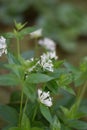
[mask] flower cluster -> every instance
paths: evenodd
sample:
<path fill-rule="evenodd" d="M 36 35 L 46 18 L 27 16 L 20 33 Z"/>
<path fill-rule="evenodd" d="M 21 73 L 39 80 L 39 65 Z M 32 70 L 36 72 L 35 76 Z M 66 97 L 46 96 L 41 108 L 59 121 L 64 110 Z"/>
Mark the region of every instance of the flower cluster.
<path fill-rule="evenodd" d="M 1 35 L 0 42 L 0 55 L 1 57 L 3 53 L 7 54 L 7 50 L 6 39 L 2 36 Z"/>
<path fill-rule="evenodd" d="M 46 52 L 48 53 L 43 53 L 45 54 L 41 55 L 41 59 L 39 60 L 39 64 L 44 71 L 47 70 L 53 72 L 54 68 L 53 69 L 53 64 L 52 59 L 57 59 L 57 57 L 55 53 L 54 51 L 54 53 L 50 52 Z"/>
<path fill-rule="evenodd" d="M 38 89 L 38 98 L 41 103 L 49 107 L 53 106 L 52 105 L 52 98 L 50 96 L 49 90 L 48 92 L 44 92 L 40 89 Z"/>
<path fill-rule="evenodd" d="M 53 72 L 54 70 L 53 59 L 56 60 L 58 58 L 55 53 L 56 52 L 46 52 L 48 53 L 44 53 L 40 56 L 40 60 L 39 58 L 38 60 L 33 58 L 29 60 L 26 61 L 26 64 L 28 64 L 28 68 L 27 71 L 30 72 L 35 71 L 33 70 L 38 71 L 38 67 L 40 69 L 41 67 L 41 70 L 46 71 L 48 71 Z"/>
<path fill-rule="evenodd" d="M 31 33 L 30 34 L 31 38 L 39 38 L 41 39 L 38 40 L 38 44 L 44 48 L 48 51 L 55 52 L 56 50 L 56 45 L 54 41 L 46 37 L 45 38 L 40 38 L 41 37 L 42 37 L 42 29 L 39 29 Z"/>

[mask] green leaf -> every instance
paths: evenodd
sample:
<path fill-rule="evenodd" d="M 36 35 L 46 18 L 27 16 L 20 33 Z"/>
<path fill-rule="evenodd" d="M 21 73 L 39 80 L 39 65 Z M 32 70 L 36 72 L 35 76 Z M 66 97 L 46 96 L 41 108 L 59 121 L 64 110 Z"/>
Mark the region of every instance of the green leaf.
<path fill-rule="evenodd" d="M 40 109 L 42 114 L 49 123 L 52 124 L 52 117 L 50 111 L 48 107 L 42 104 L 40 104 Z"/>
<path fill-rule="evenodd" d="M 10 32 L 6 33 L 5 33 L 2 35 L 6 38 L 10 38 L 8 39 L 14 38 L 15 38 L 15 37 L 14 33 Z"/>
<path fill-rule="evenodd" d="M 66 117 L 68 117 L 69 111 L 68 109 L 62 106 L 60 106 L 61 109 Z"/>
<path fill-rule="evenodd" d="M 48 89 L 54 94 L 58 94 L 58 90 L 59 86 L 57 84 L 55 80 L 51 80 L 53 81 L 49 81 L 47 84 Z"/>
<path fill-rule="evenodd" d="M 17 78 L 17 77 L 10 73 L 11 74 L 6 74 L 0 75 L 0 85 L 5 86 L 15 86 L 19 84 L 19 82 Z"/>
<path fill-rule="evenodd" d="M 61 130 L 61 125 L 56 115 L 53 120 L 52 126 L 53 130 Z"/>
<path fill-rule="evenodd" d="M 67 126 L 66 126 L 62 124 L 61 126 L 62 126 L 61 130 L 73 130 Z"/>
<path fill-rule="evenodd" d="M 20 35 L 23 36 L 28 34 L 38 29 L 36 28 L 38 27 L 27 27 L 25 28 L 20 31 Z"/>
<path fill-rule="evenodd" d="M 20 130 L 22 129 L 17 127 L 13 127 L 8 130 Z"/>
<path fill-rule="evenodd" d="M 53 77 L 51 77 L 45 74 L 37 73 L 33 73 L 31 74 L 27 77 L 26 82 L 38 84 L 39 83 L 44 83 L 49 81 L 53 79 Z"/>
<path fill-rule="evenodd" d="M 5 105 L 0 105 L 0 116 L 1 118 L 9 123 L 13 124 L 17 124 L 18 120 L 18 115 L 17 111 L 13 108 Z"/>
<path fill-rule="evenodd" d="M 18 22 L 17 23 L 15 19 L 14 21 L 15 27 L 18 31 L 24 28 L 27 23 L 21 24 L 23 23 Z"/>
<path fill-rule="evenodd" d="M 23 114 L 21 124 L 21 126 L 22 130 L 31 130 L 30 127 L 30 122 L 26 114 L 24 112 Z"/>
<path fill-rule="evenodd" d="M 35 89 L 36 91 L 36 86 L 33 84 L 26 83 L 24 86 L 24 87 L 23 91 L 28 98 L 32 101 L 34 101 L 36 98 L 36 93 Z"/>
<path fill-rule="evenodd" d="M 65 74 L 64 72 L 62 75 L 61 73 L 59 80 L 58 78 L 58 82 L 59 86 L 65 86 L 69 85 L 72 81 L 72 74 L 68 73 Z"/>
<path fill-rule="evenodd" d="M 66 67 L 66 69 L 70 72 L 76 72 L 77 71 L 76 67 L 75 67 L 71 64 L 65 61 L 64 63 L 64 67 Z"/>
<path fill-rule="evenodd" d="M 80 130 L 87 130 L 87 122 L 82 121 L 78 120 L 73 120 L 68 122 L 69 126 L 75 129 Z"/>
<path fill-rule="evenodd" d="M 8 56 L 8 60 L 9 64 L 20 64 L 20 63 L 16 57 L 10 53 L 8 53 L 7 56 Z"/>
<path fill-rule="evenodd" d="M 34 127 L 30 130 L 44 130 L 42 128 Z"/>
<path fill-rule="evenodd" d="M 75 95 L 75 93 L 73 89 L 74 88 L 72 88 L 69 86 L 62 86 L 62 90 L 63 89 L 69 93 L 73 95 Z"/>
<path fill-rule="evenodd" d="M 54 62 L 54 68 L 58 68 L 57 69 L 65 62 L 62 60 L 58 61 L 60 60 Z"/>
<path fill-rule="evenodd" d="M 67 70 L 63 68 L 57 68 L 59 69 L 55 69 L 54 72 L 50 73 L 49 75 L 55 78 L 55 79 L 59 79 L 61 75 L 62 75 L 66 73 L 67 75 Z"/>

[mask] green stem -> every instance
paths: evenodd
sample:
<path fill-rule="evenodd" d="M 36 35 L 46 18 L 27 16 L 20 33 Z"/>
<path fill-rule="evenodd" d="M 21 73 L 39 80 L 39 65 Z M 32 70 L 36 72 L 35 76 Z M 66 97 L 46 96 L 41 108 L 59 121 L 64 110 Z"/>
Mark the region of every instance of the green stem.
<path fill-rule="evenodd" d="M 38 55 L 38 48 L 37 37 L 35 40 L 35 51 L 34 49 L 35 53 L 35 59 Z"/>
<path fill-rule="evenodd" d="M 28 96 L 25 102 L 25 105 L 23 110 L 23 114 L 25 112 L 28 101 Z"/>
<path fill-rule="evenodd" d="M 20 42 L 18 37 L 17 39 L 17 49 L 18 59 L 20 56 Z"/>
<path fill-rule="evenodd" d="M 82 88 L 81 86 L 81 90 L 80 88 L 77 98 L 77 106 L 78 108 L 83 98 L 84 94 L 86 90 L 87 84 L 87 80 Z"/>
<path fill-rule="evenodd" d="M 22 107 L 23 101 L 23 89 L 22 87 L 21 95 L 20 108 L 19 121 L 19 128 L 21 125 L 22 113 L 22 109 L 23 105 Z"/>
<path fill-rule="evenodd" d="M 34 111 L 33 117 L 32 118 L 32 122 L 33 122 L 37 113 L 38 107 L 38 105 L 36 105 L 36 107 Z"/>

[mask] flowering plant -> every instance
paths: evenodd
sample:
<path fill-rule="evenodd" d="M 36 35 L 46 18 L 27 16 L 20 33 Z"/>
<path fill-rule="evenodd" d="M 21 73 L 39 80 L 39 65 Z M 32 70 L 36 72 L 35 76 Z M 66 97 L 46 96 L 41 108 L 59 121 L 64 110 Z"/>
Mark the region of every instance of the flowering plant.
<path fill-rule="evenodd" d="M 86 82 L 87 76 L 87 59 L 85 58 L 78 68 L 74 67 L 64 60 L 59 60 L 57 55 L 56 54 L 56 47 L 55 43 L 51 39 L 42 37 L 42 29 L 39 30 L 39 34 L 35 27 L 33 28 L 29 28 L 31 27 L 24 28 L 26 24 L 15 23 L 15 28 L 13 32 L 11 33 L 6 33 L 1 36 L 0 41 L 0 58 L 5 52 L 7 59 L 7 60 L 5 64 L 3 64 L 4 68 L 8 70 L 8 73 L 0 76 L 0 85 L 5 86 L 15 87 L 17 91 L 13 93 L 12 92 L 11 98 L 8 105 L 0 105 L 0 116 L 7 122 L 7 126 L 2 129 L 5 130 L 75 130 L 73 129 L 80 130 L 85 130 L 87 129 L 87 125 L 86 121 L 81 121 L 82 117 L 87 117 L 86 106 L 85 104 L 81 102 L 85 91 L 86 90 L 87 80 Z M 23 37 L 29 34 L 32 39 L 35 35 L 36 43 L 36 44 L 34 56 L 30 56 L 30 59 L 25 56 L 21 54 L 20 46 L 20 42 Z M 17 49 L 14 54 L 9 48 L 10 48 L 9 40 L 13 38 L 16 38 L 17 42 Z M 40 56 L 38 53 L 42 46 L 44 51 Z M 79 87 L 79 86 L 83 85 L 83 87 Z M 80 91 L 77 91 L 77 86 L 78 86 L 78 90 Z M 34 33 L 31 31 L 35 31 Z M 27 54 L 30 55 L 30 53 Z"/>

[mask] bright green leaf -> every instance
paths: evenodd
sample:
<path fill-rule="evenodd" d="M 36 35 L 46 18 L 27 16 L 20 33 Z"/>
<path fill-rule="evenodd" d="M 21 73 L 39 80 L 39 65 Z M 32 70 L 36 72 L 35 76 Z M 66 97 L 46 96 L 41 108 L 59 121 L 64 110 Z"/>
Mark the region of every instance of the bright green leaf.
<path fill-rule="evenodd" d="M 34 127 L 30 130 L 44 130 L 42 128 Z"/>
<path fill-rule="evenodd" d="M 20 130 L 22 129 L 17 127 L 13 127 L 8 130 Z"/>
<path fill-rule="evenodd" d="M 23 36 L 28 34 L 38 29 L 36 28 L 38 27 L 27 27 L 25 28 L 20 31 L 20 35 Z"/>

